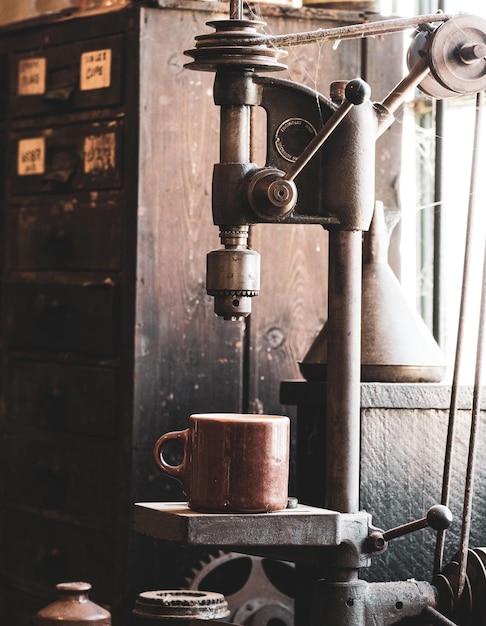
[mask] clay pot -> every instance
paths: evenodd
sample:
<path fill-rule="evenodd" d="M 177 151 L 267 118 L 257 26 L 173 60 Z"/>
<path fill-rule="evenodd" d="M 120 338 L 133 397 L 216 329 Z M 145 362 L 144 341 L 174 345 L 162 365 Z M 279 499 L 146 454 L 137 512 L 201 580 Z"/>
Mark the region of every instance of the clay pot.
<path fill-rule="evenodd" d="M 68 582 L 55 585 L 59 595 L 57 600 L 41 610 L 36 614 L 34 622 L 35 626 L 59 626 L 60 620 L 64 626 L 84 626 L 88 624 L 91 626 L 111 626 L 111 616 L 108 611 L 89 600 L 88 593 L 91 588 L 91 584 L 84 582 Z"/>

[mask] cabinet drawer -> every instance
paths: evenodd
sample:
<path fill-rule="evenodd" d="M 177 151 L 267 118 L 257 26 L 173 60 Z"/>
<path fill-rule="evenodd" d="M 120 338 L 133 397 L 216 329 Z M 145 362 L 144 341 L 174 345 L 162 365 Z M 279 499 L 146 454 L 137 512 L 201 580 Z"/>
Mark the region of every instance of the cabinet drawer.
<path fill-rule="evenodd" d="M 7 390 L 7 405 L 6 418 L 11 428 L 27 427 L 105 437 L 112 437 L 116 435 L 117 387 L 117 370 L 109 368 L 79 366 L 61 363 L 41 363 L 11 359 L 9 370 L 10 376 Z"/>
<path fill-rule="evenodd" d="M 10 192 L 14 195 L 82 191 L 119 188 L 122 184 L 122 120 L 87 123 L 25 131 L 14 135 L 10 144 Z"/>
<path fill-rule="evenodd" d="M 119 311 L 119 287 L 111 281 L 67 285 L 63 284 L 24 284 L 14 283 L 6 285 L 4 291 L 6 344 L 12 347 L 23 348 L 33 348 L 57 351 L 70 351 L 114 355 L 118 349 L 119 327 L 118 315 Z"/>
<path fill-rule="evenodd" d="M 99 201 L 95 203 L 78 203 L 75 198 L 51 203 L 46 205 L 24 206 L 13 206 L 9 213 L 8 239 L 10 267 L 15 270 L 73 271 L 92 270 L 118 270 L 121 265 L 121 234 L 122 208 L 119 203 L 113 200 Z"/>
<path fill-rule="evenodd" d="M 17 581 L 28 587 L 37 587 L 51 592 L 55 585 L 61 581 L 81 580 L 90 582 L 94 588 L 90 594 L 91 599 L 110 603 L 113 595 L 115 541 L 111 534 L 52 521 L 16 511 L 5 512 L 4 522 L 0 525 L 0 551 L 2 555 L 2 575 L 10 580 Z"/>
<path fill-rule="evenodd" d="M 57 512 L 71 519 L 100 524 L 113 522 L 115 518 L 115 501 L 119 493 L 115 479 L 117 467 L 114 443 L 85 438 L 53 435 L 34 438 L 7 436 L 2 444 L 4 448 L 1 463 L 4 467 L 2 474 L 5 480 L 5 498 L 12 503 L 29 506 L 44 512 Z"/>
<path fill-rule="evenodd" d="M 109 37 L 78 42 L 67 45 L 52 46 L 19 54 L 11 54 L 9 61 L 11 81 L 10 88 L 10 100 L 13 104 L 12 112 L 15 117 L 69 112 L 94 107 L 98 108 L 121 104 L 123 99 L 122 83 L 123 71 L 123 34 Z"/>

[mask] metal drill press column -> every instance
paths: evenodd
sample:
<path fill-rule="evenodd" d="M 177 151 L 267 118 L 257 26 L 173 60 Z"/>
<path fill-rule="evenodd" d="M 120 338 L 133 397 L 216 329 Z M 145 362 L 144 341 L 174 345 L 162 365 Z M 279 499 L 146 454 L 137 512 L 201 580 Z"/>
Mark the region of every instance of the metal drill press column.
<path fill-rule="evenodd" d="M 360 416 L 360 341 L 361 315 L 361 260 L 362 232 L 355 230 L 329 230 L 329 302 L 328 325 L 329 330 L 326 426 L 326 474 L 325 507 L 345 513 L 354 513 L 359 510 Z"/>

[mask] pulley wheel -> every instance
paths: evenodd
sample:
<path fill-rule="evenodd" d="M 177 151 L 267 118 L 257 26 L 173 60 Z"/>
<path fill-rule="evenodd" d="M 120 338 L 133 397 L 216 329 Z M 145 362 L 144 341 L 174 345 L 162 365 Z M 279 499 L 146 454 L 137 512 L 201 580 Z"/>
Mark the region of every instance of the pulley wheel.
<path fill-rule="evenodd" d="M 486 548 L 476 548 L 468 551 L 465 586 L 461 599 L 456 599 L 459 576 L 459 555 L 457 554 L 453 557 L 452 561 L 447 564 L 439 575 L 435 577 L 433 584 L 438 591 L 440 612 L 459 625 L 482 626 L 486 623 Z"/>
<path fill-rule="evenodd" d="M 421 82 L 418 87 L 425 94 L 433 98 L 445 99 L 459 96 L 456 92 L 447 89 L 437 82 L 437 81 L 430 72 Z M 407 58 L 407 65 L 410 70 L 419 60 L 421 56 L 425 53 L 425 47 L 427 43 L 427 36 L 425 32 L 419 31 L 415 36 L 413 41 L 408 51 Z"/>
<path fill-rule="evenodd" d="M 216 32 L 196 37 L 196 48 L 183 53 L 195 60 L 185 65 L 188 69 L 207 71 L 216 71 L 220 68 L 235 68 L 262 71 L 273 71 L 286 69 L 286 65 L 279 62 L 280 58 L 287 56 L 287 51 L 262 43 L 257 28 L 264 26 L 265 22 L 258 20 L 214 20 L 207 23 L 207 25 L 213 27 Z"/>
<path fill-rule="evenodd" d="M 445 22 L 438 27 L 432 36 L 432 40 L 428 53 L 429 66 L 432 74 L 442 87 L 458 94 L 476 93 L 486 89 L 486 20 L 476 16 L 460 15 Z"/>

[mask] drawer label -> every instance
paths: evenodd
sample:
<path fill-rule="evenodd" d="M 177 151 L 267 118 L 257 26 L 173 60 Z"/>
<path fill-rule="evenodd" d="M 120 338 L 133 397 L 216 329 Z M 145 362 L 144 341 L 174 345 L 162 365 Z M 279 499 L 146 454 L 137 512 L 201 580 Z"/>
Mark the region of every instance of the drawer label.
<path fill-rule="evenodd" d="M 104 50 L 89 51 L 81 55 L 80 70 L 80 87 L 81 91 L 91 90 L 105 88 L 109 87 L 111 83 L 111 69 L 112 49 L 102 49 Z"/>
<path fill-rule="evenodd" d="M 46 57 L 39 57 L 37 58 L 20 59 L 18 66 L 18 77 L 17 94 L 21 96 L 45 94 L 46 84 Z"/>
<path fill-rule="evenodd" d="M 84 140 L 84 173 L 94 175 L 102 174 L 114 169 L 116 165 L 116 137 L 114 132 L 97 135 L 86 136 Z"/>
<path fill-rule="evenodd" d="M 45 139 L 42 137 L 37 137 L 35 138 L 21 139 L 18 143 L 18 155 L 17 172 L 19 176 L 37 175 L 45 173 Z"/>

